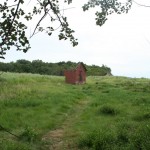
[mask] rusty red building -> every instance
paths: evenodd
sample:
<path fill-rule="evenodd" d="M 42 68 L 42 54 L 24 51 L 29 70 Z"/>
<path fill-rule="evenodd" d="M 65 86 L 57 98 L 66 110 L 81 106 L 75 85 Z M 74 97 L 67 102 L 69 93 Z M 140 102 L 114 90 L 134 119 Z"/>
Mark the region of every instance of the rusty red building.
<path fill-rule="evenodd" d="M 86 72 L 87 70 L 84 64 L 82 63 L 78 63 L 77 67 L 75 69 L 67 70 L 64 71 L 65 79 L 66 83 L 75 84 L 84 84 L 86 81 Z"/>

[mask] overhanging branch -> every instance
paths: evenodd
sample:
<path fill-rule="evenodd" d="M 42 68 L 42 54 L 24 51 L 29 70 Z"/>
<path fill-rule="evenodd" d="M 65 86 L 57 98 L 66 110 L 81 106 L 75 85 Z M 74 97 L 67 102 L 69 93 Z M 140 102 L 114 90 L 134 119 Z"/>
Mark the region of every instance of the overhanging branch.
<path fill-rule="evenodd" d="M 132 0 L 134 3 L 140 6 L 145 7 L 150 7 L 150 5 L 141 4 L 133 0 Z"/>
<path fill-rule="evenodd" d="M 62 27 L 63 25 L 63 24 L 60 18 L 60 17 L 54 8 L 50 0 L 48 0 L 48 4 L 49 4 L 54 13 L 57 17 L 61 25 Z"/>

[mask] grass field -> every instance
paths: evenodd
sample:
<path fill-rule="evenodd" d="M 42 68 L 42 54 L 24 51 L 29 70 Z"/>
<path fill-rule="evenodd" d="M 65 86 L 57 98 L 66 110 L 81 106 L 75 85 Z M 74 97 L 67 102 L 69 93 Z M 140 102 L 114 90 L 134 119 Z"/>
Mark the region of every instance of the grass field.
<path fill-rule="evenodd" d="M 69 85 L 64 82 L 64 77 L 49 76 L 28 74 L 4 73 L 0 77 L 0 150 L 78 150 L 82 149 L 85 150 L 142 150 L 149 150 L 150 146 L 150 79 L 139 78 L 141 79 L 122 77 L 87 77 L 87 83 L 83 85 Z"/>

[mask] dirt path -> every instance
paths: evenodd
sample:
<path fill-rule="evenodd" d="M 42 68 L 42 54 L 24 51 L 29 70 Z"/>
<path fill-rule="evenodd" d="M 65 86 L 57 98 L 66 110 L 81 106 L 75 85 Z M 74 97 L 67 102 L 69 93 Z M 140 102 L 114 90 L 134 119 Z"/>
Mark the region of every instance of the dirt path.
<path fill-rule="evenodd" d="M 76 131 L 71 130 L 75 122 L 82 113 L 87 106 L 89 102 L 89 100 L 81 100 L 74 108 L 74 109 L 73 113 L 69 115 L 63 123 L 61 127 L 55 130 L 50 131 L 50 132 L 43 136 L 42 140 L 45 144 L 44 146 L 46 150 L 77 150 L 76 145 L 74 145 L 72 139 L 76 137 L 77 135 L 78 134 L 74 132 Z"/>

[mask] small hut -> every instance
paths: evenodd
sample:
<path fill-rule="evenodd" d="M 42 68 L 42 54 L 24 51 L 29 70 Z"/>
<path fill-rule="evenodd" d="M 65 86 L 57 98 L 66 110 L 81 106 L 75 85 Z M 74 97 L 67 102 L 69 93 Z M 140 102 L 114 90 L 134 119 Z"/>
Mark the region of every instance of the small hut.
<path fill-rule="evenodd" d="M 86 81 L 86 72 L 87 70 L 84 64 L 82 63 L 78 63 L 77 67 L 74 69 L 70 70 L 66 70 L 64 71 L 65 79 L 66 83 L 75 84 L 84 84 Z"/>

